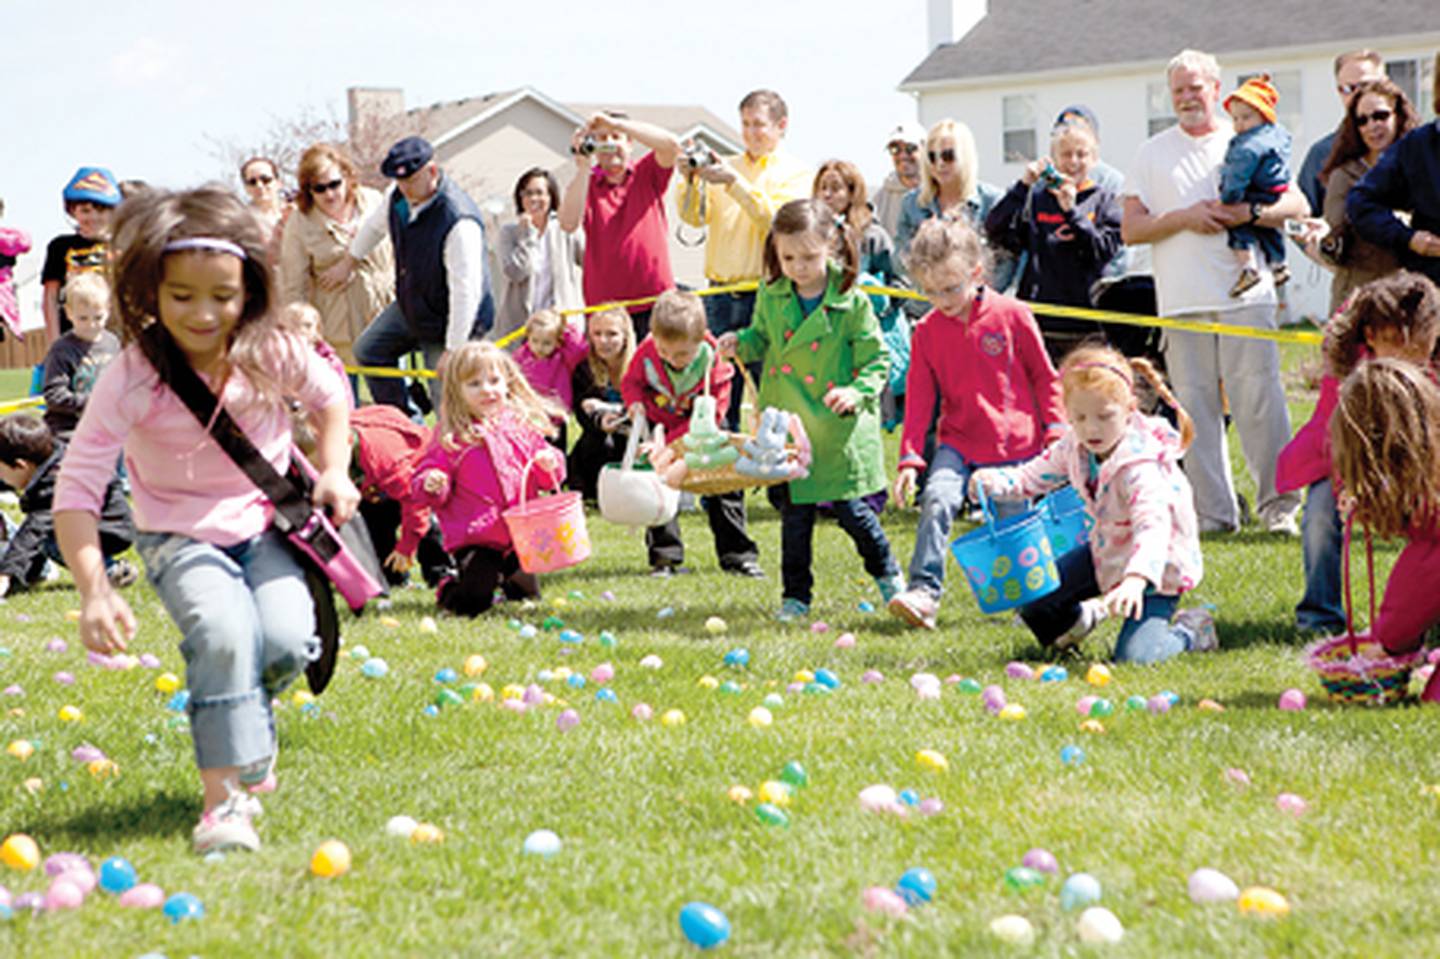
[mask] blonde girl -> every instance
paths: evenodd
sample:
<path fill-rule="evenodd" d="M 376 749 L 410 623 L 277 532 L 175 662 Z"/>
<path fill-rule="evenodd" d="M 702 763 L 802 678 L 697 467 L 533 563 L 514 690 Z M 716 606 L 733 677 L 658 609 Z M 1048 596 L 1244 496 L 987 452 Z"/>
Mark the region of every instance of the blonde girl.
<path fill-rule="evenodd" d="M 87 648 L 102 654 L 123 651 L 136 632 L 136 618 L 105 578 L 95 520 L 122 447 L 132 491 L 140 554 L 152 584 L 182 634 L 193 743 L 203 789 L 203 813 L 192 834 L 196 852 L 233 848 L 258 849 L 260 842 L 252 823 L 259 801 L 240 787 L 272 788 L 276 742 L 271 703 L 318 653 L 312 602 L 301 570 L 281 533 L 271 526 L 272 507 L 266 497 L 238 468 L 170 387 L 179 364 L 189 364 L 264 458 L 283 473 L 290 465 L 291 433 L 287 396 L 317 415 L 315 503 L 329 506 L 338 525 L 353 515 L 360 496 L 348 477 L 348 407 L 343 383 L 311 348 L 270 320 L 271 280 L 263 236 L 253 213 L 227 190 L 209 187 L 185 192 L 147 191 L 125 202 L 116 225 L 115 302 L 127 344 L 98 380 L 66 456 L 54 499 L 57 537 L 81 596 L 80 635 Z"/>
<path fill-rule="evenodd" d="M 553 489 L 564 477 L 564 457 L 545 440 L 555 434 L 555 417 L 563 417 L 563 410 L 535 391 L 512 358 L 488 341 L 472 341 L 449 353 L 442 367 L 442 402 L 435 440 L 416 464 L 412 486 L 416 498 L 433 508 L 440 525 L 445 549 L 454 557 L 457 573 L 442 579 L 436 591 L 440 608 L 465 616 L 477 616 L 493 606 L 495 587 L 500 585 L 508 598 L 532 598 L 540 595 L 537 577 L 521 571 L 502 512 L 543 489 Z"/>
<path fill-rule="evenodd" d="M 1208 651 L 1217 647 L 1215 632 L 1208 612 L 1199 608 L 1174 616 L 1180 595 L 1198 585 L 1203 569 L 1192 491 L 1178 463 L 1193 436 L 1193 425 L 1153 366 L 1145 359 L 1128 359 L 1107 346 L 1082 346 L 1068 354 L 1059 371 L 1068 422 L 1059 439 L 1038 456 L 1020 466 L 976 471 L 970 488 L 1003 500 L 1027 499 L 1069 484 L 1079 494 L 1093 523 L 1089 541 L 1058 558 L 1061 584 L 1057 591 L 1020 609 L 1021 617 L 1043 645 L 1065 648 L 1078 642 L 1108 614 L 1125 618 L 1113 654 L 1117 662 L 1157 663 L 1184 651 Z M 1178 413 L 1179 432 L 1162 419 L 1138 413 L 1135 384 L 1141 377 Z"/>
<path fill-rule="evenodd" d="M 759 291 L 750 327 L 720 337 L 721 355 L 736 355 L 743 362 L 761 361 L 763 369 L 758 401 L 761 406 L 781 408 L 801 417 L 813 450 L 809 476 L 789 482 L 782 508 L 782 603 L 777 618 L 784 623 L 808 617 L 813 592 L 812 543 L 818 504 L 830 501 L 836 519 L 853 541 L 885 602 L 904 586 L 899 567 L 874 511 L 864 497 L 884 489 L 885 478 L 879 426 L 879 396 L 885 384 L 888 356 L 868 297 L 854 288 L 858 258 L 854 240 L 820 200 L 796 200 L 783 205 L 775 215 L 765 247 L 766 280 Z"/>
<path fill-rule="evenodd" d="M 589 314 L 586 324 L 587 357 L 577 368 L 572 379 L 573 412 L 582 431 L 567 457 L 568 484 L 589 500 L 596 500 L 598 477 L 605 464 L 619 461 L 623 455 L 628 432 L 620 389 L 624 373 L 635 353 L 634 326 L 624 308 L 612 307 Z"/>

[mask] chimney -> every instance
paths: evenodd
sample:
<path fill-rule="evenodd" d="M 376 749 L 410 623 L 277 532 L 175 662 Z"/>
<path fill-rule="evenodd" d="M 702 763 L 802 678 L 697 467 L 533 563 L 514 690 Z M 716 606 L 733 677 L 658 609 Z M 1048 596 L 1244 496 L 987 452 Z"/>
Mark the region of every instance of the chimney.
<path fill-rule="evenodd" d="M 385 125 L 384 121 L 402 114 L 405 108 L 404 91 L 399 88 L 381 88 L 349 87 L 347 91 L 348 120 L 347 129 L 352 142 L 363 139 L 366 130 Z"/>
<path fill-rule="evenodd" d="M 962 38 L 988 14 L 988 0 L 927 0 L 928 48 L 932 50 L 939 46 L 956 42 Z"/>

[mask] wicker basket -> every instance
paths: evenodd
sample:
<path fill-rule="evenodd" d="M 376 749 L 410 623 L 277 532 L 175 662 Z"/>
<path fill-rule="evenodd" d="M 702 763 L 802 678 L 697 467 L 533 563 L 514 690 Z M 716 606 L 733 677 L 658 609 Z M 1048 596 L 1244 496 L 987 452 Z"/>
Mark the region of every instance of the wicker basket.
<path fill-rule="evenodd" d="M 1356 632 L 1353 622 L 1353 601 L 1350 582 L 1350 525 L 1347 520 L 1342 558 L 1347 626 L 1346 634 L 1318 641 L 1307 648 L 1306 659 L 1332 702 L 1357 705 L 1391 705 L 1407 697 L 1411 672 L 1424 658 L 1424 649 L 1398 655 L 1389 654 L 1367 631 Z M 1373 543 L 1367 530 L 1366 549 L 1371 624 L 1375 623 L 1375 586 L 1373 562 Z"/>
<path fill-rule="evenodd" d="M 706 469 L 689 469 L 679 487 L 682 491 L 697 495 L 716 495 L 748 489 L 766 487 L 789 481 L 782 478 L 764 478 L 744 475 L 735 470 L 733 462 L 724 466 Z M 758 415 L 753 403 L 747 421 L 748 434 L 729 434 L 730 445 L 739 451 L 757 429 Z M 736 364 L 745 390 L 758 399 L 758 390 L 750 374 L 743 363 Z M 669 444 L 676 457 L 683 457 L 686 451 L 683 436 Z M 794 444 L 787 444 L 787 452 L 798 457 L 799 452 Z M 709 371 L 707 370 L 706 394 L 709 393 Z"/>

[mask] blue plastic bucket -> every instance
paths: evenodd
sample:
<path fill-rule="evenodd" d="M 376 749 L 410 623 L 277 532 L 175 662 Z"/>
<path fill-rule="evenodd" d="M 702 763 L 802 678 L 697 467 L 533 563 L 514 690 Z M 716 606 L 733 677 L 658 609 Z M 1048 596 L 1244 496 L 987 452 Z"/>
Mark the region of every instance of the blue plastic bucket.
<path fill-rule="evenodd" d="M 1054 491 L 1040 500 L 1037 507 L 1054 555 L 1059 557 L 1080 546 L 1088 545 L 1090 530 L 1094 522 L 1085 510 L 1083 500 L 1073 486 L 1067 485 Z"/>
<path fill-rule="evenodd" d="M 986 521 L 981 527 L 955 540 L 951 545 L 951 551 L 966 577 L 983 612 L 994 613 L 1026 605 L 1056 590 L 1061 585 L 1055 555 L 1039 512 L 1035 510 L 997 520 L 984 491 L 979 490 L 979 499 Z"/>

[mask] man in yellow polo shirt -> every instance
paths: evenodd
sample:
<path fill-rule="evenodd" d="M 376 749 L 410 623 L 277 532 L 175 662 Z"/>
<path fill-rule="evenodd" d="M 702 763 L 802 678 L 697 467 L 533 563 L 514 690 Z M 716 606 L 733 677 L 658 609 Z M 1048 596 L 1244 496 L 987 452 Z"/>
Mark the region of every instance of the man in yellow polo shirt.
<path fill-rule="evenodd" d="M 762 279 L 764 242 L 775 212 L 786 202 L 811 195 L 813 169 L 779 149 L 788 125 L 788 109 L 778 93 L 762 89 L 746 94 L 739 107 L 745 152 L 716 163 L 679 163 L 676 193 L 680 218 L 689 225 L 707 227 L 705 273 L 712 286 Z M 754 292 L 704 296 L 708 329 L 717 336 L 749 325 L 755 299 Z M 728 422 L 733 430 L 738 418 L 741 390 L 734 390 Z"/>

